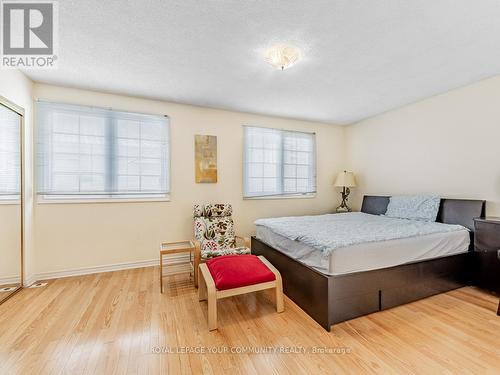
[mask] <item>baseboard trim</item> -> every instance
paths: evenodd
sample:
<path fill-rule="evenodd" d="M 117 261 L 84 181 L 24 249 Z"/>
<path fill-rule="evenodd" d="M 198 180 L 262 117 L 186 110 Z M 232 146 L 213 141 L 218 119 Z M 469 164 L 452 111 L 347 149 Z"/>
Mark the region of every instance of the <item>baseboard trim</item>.
<path fill-rule="evenodd" d="M 6 277 L 1 277 L 0 280 L 0 285 L 4 285 L 17 284 L 21 282 L 21 280 L 20 276 L 8 276 Z"/>
<path fill-rule="evenodd" d="M 29 286 L 36 282 L 40 281 L 86 275 L 100 273 L 111 272 L 123 270 L 157 266 L 159 265 L 159 259 L 152 259 L 143 261 L 120 263 L 100 266 L 88 267 L 59 271 L 39 273 L 28 278 L 25 281 L 26 286 Z M 170 265 L 185 263 L 189 260 L 189 254 L 175 254 L 164 258 Z"/>
<path fill-rule="evenodd" d="M 36 275 L 30 275 L 25 277 L 23 287 L 28 287 L 32 285 L 37 282 L 37 280 Z"/>

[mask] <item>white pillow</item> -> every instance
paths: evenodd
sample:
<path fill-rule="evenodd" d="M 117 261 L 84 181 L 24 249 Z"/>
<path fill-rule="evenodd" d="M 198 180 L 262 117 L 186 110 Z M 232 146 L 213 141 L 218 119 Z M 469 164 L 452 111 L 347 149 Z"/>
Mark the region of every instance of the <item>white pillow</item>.
<path fill-rule="evenodd" d="M 420 220 L 433 222 L 436 221 L 437 216 L 440 205 L 440 197 L 433 195 L 416 195 L 414 196 L 395 196 L 391 197 L 385 215 L 389 217 L 416 220 Z"/>

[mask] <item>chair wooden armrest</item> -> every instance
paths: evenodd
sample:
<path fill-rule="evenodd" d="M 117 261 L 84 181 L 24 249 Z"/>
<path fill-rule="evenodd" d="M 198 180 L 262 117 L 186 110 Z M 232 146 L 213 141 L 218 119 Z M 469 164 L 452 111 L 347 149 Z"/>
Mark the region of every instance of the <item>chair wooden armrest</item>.
<path fill-rule="evenodd" d="M 235 235 L 237 236 L 235 236 L 237 240 L 243 241 L 245 247 L 248 247 L 246 248 L 251 249 L 251 242 L 250 237 L 246 237 Z"/>

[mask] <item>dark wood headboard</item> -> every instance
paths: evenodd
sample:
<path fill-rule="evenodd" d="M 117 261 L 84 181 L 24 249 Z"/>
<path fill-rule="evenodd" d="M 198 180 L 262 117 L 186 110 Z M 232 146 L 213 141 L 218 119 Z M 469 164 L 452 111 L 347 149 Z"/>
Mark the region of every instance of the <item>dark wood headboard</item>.
<path fill-rule="evenodd" d="M 436 221 L 439 222 L 449 224 L 459 224 L 469 229 L 474 233 L 474 217 L 485 217 L 485 200 L 479 200 L 451 199 L 443 198 L 441 200 L 440 207 Z M 361 212 L 377 215 L 385 214 L 390 196 L 364 196 L 362 205 Z"/>

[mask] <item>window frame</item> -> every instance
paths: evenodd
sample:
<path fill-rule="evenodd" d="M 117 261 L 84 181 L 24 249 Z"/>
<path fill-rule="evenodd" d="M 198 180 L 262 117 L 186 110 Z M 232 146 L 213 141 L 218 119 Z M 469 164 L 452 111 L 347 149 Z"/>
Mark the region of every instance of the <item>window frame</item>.
<path fill-rule="evenodd" d="M 23 207 L 24 179 L 24 137 L 25 115 L 25 110 L 21 107 L 4 97 L 0 95 L 0 105 L 15 113 L 20 116 L 19 131 L 19 193 L 9 194 L 7 198 L 0 198 L 0 205 L 21 205 L 21 211 L 23 211 Z"/>
<path fill-rule="evenodd" d="M 171 130 L 170 117 L 167 115 L 136 112 L 107 107 L 103 107 L 62 102 L 54 102 L 37 99 L 35 104 L 41 103 L 57 105 L 64 105 L 87 108 L 92 108 L 100 110 L 127 113 L 134 115 L 139 115 L 163 117 L 167 120 L 166 133 L 167 140 L 166 145 L 167 152 L 165 162 L 161 164 L 167 168 L 167 191 L 164 193 L 133 193 L 113 194 L 79 194 L 76 192 L 73 194 L 46 194 L 40 192 L 39 169 L 37 162 L 39 142 L 38 124 L 36 123 L 34 135 L 34 153 L 35 157 L 34 166 L 34 192 L 37 204 L 74 204 L 97 203 L 130 203 L 153 202 L 171 202 Z M 34 119 L 38 122 L 38 106 L 35 105 Z M 110 155 L 109 160 L 117 155 Z M 107 158 L 105 162 L 110 162 Z"/>
<path fill-rule="evenodd" d="M 258 200 L 303 199 L 308 199 L 315 198 L 317 194 L 317 150 L 316 133 L 304 131 L 287 129 L 244 124 L 242 127 L 243 132 L 242 163 L 243 169 L 242 173 L 243 177 L 243 200 Z M 315 189 L 311 192 L 300 192 L 288 193 L 284 192 L 284 172 L 285 163 L 284 158 L 285 150 L 283 147 L 283 139 L 281 139 L 282 146 L 281 153 L 281 163 L 279 167 L 281 171 L 279 176 L 280 180 L 278 183 L 281 189 L 282 193 L 278 194 L 246 195 L 246 189 L 248 174 L 247 168 L 249 163 L 246 159 L 247 155 L 247 149 L 246 128 L 256 128 L 279 131 L 283 133 L 297 133 L 311 135 L 313 136 L 313 165 L 314 183 Z"/>

